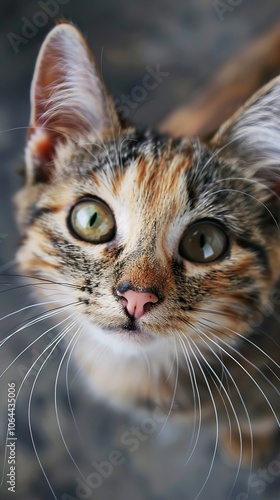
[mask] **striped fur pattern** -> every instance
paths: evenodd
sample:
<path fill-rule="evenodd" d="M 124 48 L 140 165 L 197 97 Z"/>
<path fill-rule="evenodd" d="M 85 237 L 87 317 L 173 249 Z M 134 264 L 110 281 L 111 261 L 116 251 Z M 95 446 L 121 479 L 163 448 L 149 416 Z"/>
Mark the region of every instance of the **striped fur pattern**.
<path fill-rule="evenodd" d="M 79 328 L 69 338 L 76 343 L 74 352 L 90 387 L 103 397 L 122 405 L 128 403 L 159 405 L 168 412 L 192 416 L 208 415 L 225 422 L 231 420 L 231 433 L 238 435 L 235 444 L 240 452 L 242 442 L 244 455 L 247 440 L 252 453 L 252 439 L 256 448 L 259 436 L 270 435 L 277 429 L 280 411 L 279 376 L 280 349 L 276 309 L 278 300 L 275 292 L 280 273 L 278 212 L 280 147 L 279 143 L 280 115 L 280 78 L 275 79 L 228 121 L 208 144 L 186 138 L 176 139 L 149 131 L 139 131 L 121 124 L 103 87 L 85 42 L 77 30 L 69 24 L 59 24 L 48 36 L 39 56 L 32 88 L 32 117 L 26 152 L 26 183 L 16 197 L 21 243 L 17 258 L 21 273 L 41 282 L 38 293 L 66 307 L 70 304 Z M 69 228 L 69 215 L 76 204 L 89 196 L 104 201 L 114 215 L 116 231 L 113 240 L 98 245 L 78 239 Z M 223 227 L 228 237 L 229 247 L 225 258 L 206 264 L 192 262 L 180 256 L 179 245 L 183 234 L 192 224 L 205 220 L 215 221 Z M 122 282 L 130 282 L 135 290 L 156 290 L 159 300 L 137 321 L 127 315 L 116 291 Z"/>

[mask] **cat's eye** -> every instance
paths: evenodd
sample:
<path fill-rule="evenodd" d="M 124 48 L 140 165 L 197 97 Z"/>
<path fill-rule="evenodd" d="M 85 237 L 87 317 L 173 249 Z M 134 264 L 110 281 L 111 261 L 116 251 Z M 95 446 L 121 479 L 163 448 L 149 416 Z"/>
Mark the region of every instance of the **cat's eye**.
<path fill-rule="evenodd" d="M 179 244 L 179 253 L 183 258 L 192 262 L 204 264 L 210 263 L 222 259 L 227 253 L 229 246 L 229 238 L 223 226 L 213 221 L 199 221 L 190 226 L 185 232 Z"/>
<path fill-rule="evenodd" d="M 94 244 L 98 244 L 108 242 L 112 240 L 115 234 L 115 220 L 112 212 L 106 204 L 98 199 L 93 198 L 91 199 L 85 199 L 81 201 L 72 208 L 69 218 L 69 226 L 74 235 L 80 239 Z"/>

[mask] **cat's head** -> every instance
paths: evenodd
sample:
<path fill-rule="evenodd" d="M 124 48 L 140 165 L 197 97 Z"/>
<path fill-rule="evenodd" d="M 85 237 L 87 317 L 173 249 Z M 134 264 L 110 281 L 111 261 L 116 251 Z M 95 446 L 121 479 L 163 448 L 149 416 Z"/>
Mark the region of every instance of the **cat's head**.
<path fill-rule="evenodd" d="M 177 140 L 147 131 L 141 132 L 123 126 L 104 87 L 94 61 L 83 38 L 73 26 L 61 23 L 51 31 L 40 52 L 32 86 L 32 112 L 26 152 L 26 184 L 17 196 L 18 223 L 22 234 L 22 241 L 18 254 L 18 263 L 23 274 L 35 276 L 42 284 L 41 293 L 69 305 L 95 342 L 96 336 L 112 348 L 122 346 L 124 353 L 140 346 L 148 346 L 162 340 L 217 345 L 221 339 L 235 341 L 249 332 L 267 303 L 273 286 L 280 275 L 279 259 L 278 196 L 280 185 L 280 78 L 276 79 L 263 89 L 221 129 L 210 143 L 204 144 L 186 139 Z"/>

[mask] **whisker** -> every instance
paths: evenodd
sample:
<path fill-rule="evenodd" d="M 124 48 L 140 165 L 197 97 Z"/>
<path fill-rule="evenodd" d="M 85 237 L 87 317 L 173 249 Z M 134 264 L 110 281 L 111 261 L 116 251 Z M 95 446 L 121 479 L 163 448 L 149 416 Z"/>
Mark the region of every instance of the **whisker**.
<path fill-rule="evenodd" d="M 186 454 L 189 456 L 184 466 L 187 466 L 193 455 L 197 445 L 199 438 L 201 430 L 202 418 L 202 407 L 200 394 L 196 376 L 194 368 L 192 363 L 190 357 L 187 347 L 183 342 L 181 334 L 177 334 L 187 366 L 191 384 L 193 397 L 193 426 L 192 433 L 189 445 Z M 196 432 L 196 423 L 198 420 L 198 427 Z M 197 415 L 197 404 L 198 406 L 198 418 Z"/>
<path fill-rule="evenodd" d="M 31 440 L 36 457 L 37 460 L 41 470 L 49 487 L 52 494 L 55 499 L 58 500 L 58 499 L 49 480 L 45 471 L 42 463 L 39 456 L 36 446 L 32 430 L 31 417 L 31 406 L 32 398 L 35 386 L 39 376 L 44 366 L 54 351 L 61 340 L 66 335 L 60 335 L 58 340 L 55 344 L 46 358 L 43 362 L 38 372 L 35 377 L 34 381 L 31 388 L 28 404 L 28 423 L 30 435 Z"/>
<path fill-rule="evenodd" d="M 170 368 L 169 372 L 166 378 L 166 382 L 168 382 L 173 372 L 175 360 L 176 361 L 178 362 L 178 353 L 176 343 L 174 337 L 174 333 L 173 335 L 173 339 L 174 351 L 173 349 L 174 354 Z"/>
<path fill-rule="evenodd" d="M 213 468 L 217 452 L 219 436 L 219 422 L 217 409 L 214 396 L 212 392 L 211 388 L 206 376 L 199 360 L 195 353 L 190 344 L 189 339 L 186 338 L 187 343 L 190 350 L 191 351 L 203 377 L 209 393 L 212 402 L 214 413 L 215 420 L 216 424 L 216 434 L 214 447 L 213 454 L 210 464 L 209 470 L 207 474 L 206 478 L 201 488 L 196 496 L 194 500 L 198 499 L 205 487 L 211 475 Z"/>
<path fill-rule="evenodd" d="M 54 394 L 55 412 L 59 430 L 63 443 L 72 462 L 84 480 L 86 479 L 83 474 L 70 451 L 65 439 L 61 426 L 59 418 L 57 400 L 57 394 L 58 380 L 62 365 L 65 358 L 72 344 L 76 337 L 79 338 L 79 333 L 82 327 L 80 326 L 74 335 L 70 340 L 66 348 L 65 349 L 60 361 L 57 371 L 55 381 Z M 75 319 L 67 328 L 66 334 L 75 326 L 79 323 Z"/>
<path fill-rule="evenodd" d="M 71 348 L 70 352 L 68 356 L 66 367 L 65 377 L 65 381 L 67 397 L 68 402 L 71 414 L 80 440 L 82 445 L 83 445 L 84 449 L 86 449 L 85 443 L 80 432 L 80 430 L 77 423 L 72 404 L 69 386 L 69 370 L 70 362 L 72 355 L 73 352 L 83 332 L 82 328 L 81 326 L 81 330 L 77 336 L 76 337 Z"/>
<path fill-rule="evenodd" d="M 260 369 L 247 358 L 237 349 L 231 344 L 227 344 L 224 340 L 219 337 L 214 336 L 220 340 L 223 344 L 229 347 L 245 361 L 258 371 L 262 376 L 271 386 L 277 393 L 279 392 L 272 382 L 268 379 Z M 280 367 L 270 356 L 252 341 L 247 337 L 240 334 L 236 331 L 226 326 L 225 329 L 239 337 L 244 341 L 248 341 L 254 348 L 267 358 L 279 369 Z M 271 367 L 266 364 L 266 366 L 279 382 L 280 378 L 277 375 L 272 369 Z M 218 326 L 220 325 L 216 322 L 207 318 L 204 318 L 204 321 L 209 321 L 207 322 Z M 200 320 L 200 323 L 214 331 L 218 331 L 214 327 L 210 325 L 204 324 Z M 232 338 L 230 335 L 229 337 L 231 340 Z"/>
<path fill-rule="evenodd" d="M 37 358 L 33 361 L 20 384 L 19 388 L 17 392 L 16 401 L 18 397 L 23 386 L 29 375 L 39 360 L 57 340 L 59 338 L 64 335 L 65 328 L 53 338 L 43 350 Z M 57 329 L 63 322 L 68 321 L 71 317 L 75 315 L 73 312 L 73 314 L 63 320 L 47 330 L 36 339 L 26 348 L 15 358 L 11 364 L 12 365 L 16 359 L 32 345 L 40 338 L 44 336 L 52 330 Z"/>
<path fill-rule="evenodd" d="M 84 367 L 87 363 L 89 359 L 92 360 L 93 358 L 93 353 L 96 357 L 96 353 L 100 356 L 105 352 L 110 350 L 109 346 L 108 345 L 99 343 L 95 346 L 94 351 L 90 350 L 89 349 L 88 355 L 83 357 L 83 361 L 79 361 L 79 366 L 74 377 L 73 376 L 72 380 L 70 384 L 70 388 L 74 383 L 75 381 L 78 377 L 83 371 Z"/>
<path fill-rule="evenodd" d="M 237 180 L 238 181 L 247 182 L 256 186 L 264 188 L 274 197 L 280 200 L 280 197 L 277 192 L 267 185 L 259 181 L 260 180 L 244 177 L 236 177 L 230 176 L 232 177 L 224 177 L 223 179 L 219 179 L 215 180 L 215 184 L 222 183 L 225 181 L 233 181 Z"/>
<path fill-rule="evenodd" d="M 45 306 L 51 304 L 55 304 L 59 302 L 64 302 L 64 300 L 52 300 L 54 301 L 37 302 L 21 308 L 17 310 L 7 314 L 4 316 L 0 317 L 0 321 L 2 321 L 15 315 L 23 312 L 30 309 L 37 307 Z"/>
<path fill-rule="evenodd" d="M 244 366 L 233 356 L 225 349 L 220 345 L 220 341 L 227 347 L 231 349 L 237 354 L 245 361 L 251 366 L 259 372 L 262 376 L 271 386 L 275 390 L 278 395 L 280 393 L 272 383 L 263 373 L 258 367 L 251 362 L 237 350 L 232 346 L 224 341 L 219 337 L 215 336 L 218 340 L 219 344 L 219 348 L 242 369 L 243 372 L 251 379 L 258 389 L 267 403 L 278 425 L 280 425 L 279 420 L 275 411 L 271 403 L 268 399 L 265 393 L 261 387 L 257 383 L 254 378 Z M 212 338 L 202 332 L 203 336 L 204 334 L 208 340 L 216 345 Z M 209 327 L 212 328 L 214 331 L 214 327 Z M 208 325 L 203 325 L 206 326 Z"/>
<path fill-rule="evenodd" d="M 30 343 L 23 349 L 20 352 L 13 360 L 4 370 L 0 375 L 0 378 L 4 377 L 3 376 L 8 370 L 20 357 L 23 353 L 30 349 L 31 346 L 33 345 L 40 339 L 48 333 L 53 330 L 58 326 L 68 320 L 70 318 L 64 318 L 63 320 L 56 325 L 53 326 L 48 329 L 40 335 Z M 74 312 L 71 316 L 75 314 Z M 36 324 L 36 321 L 35 323 L 32 324 Z"/>
<path fill-rule="evenodd" d="M 254 196 L 250 194 L 240 190 L 228 188 L 223 188 L 223 189 L 212 192 L 211 191 L 211 196 L 224 192 L 232 192 L 241 194 L 244 196 L 246 196 L 252 199 L 261 205 L 262 205 L 269 214 L 270 215 L 278 230 L 279 230 L 279 225 L 275 217 L 267 205 L 260 200 Z"/>
<path fill-rule="evenodd" d="M 175 341 L 173 336 L 173 338 L 174 351 L 176 358 L 176 375 L 174 384 L 174 388 L 170 406 L 168 413 L 164 422 L 158 434 L 160 436 L 166 426 L 172 411 L 174 405 L 177 389 L 178 380 L 179 374 L 179 367 L 178 354 L 177 347 Z"/>
<path fill-rule="evenodd" d="M 211 163 L 216 157 L 217 156 L 225 149 L 230 145 L 236 141 L 236 139 L 235 138 L 230 141 L 229 141 L 221 147 L 217 148 L 209 158 L 206 162 L 206 163 L 201 166 L 201 168 L 203 171 L 208 167 L 209 163 Z"/>
<path fill-rule="evenodd" d="M 55 344 L 54 348 L 44 361 L 37 374 L 36 378 L 36 380 L 43 366 L 47 361 L 50 357 L 52 353 L 57 346 L 59 342 L 64 336 L 64 329 L 63 331 L 56 335 L 56 336 L 41 353 L 35 360 L 29 368 L 18 389 L 16 395 L 15 402 L 17 402 L 20 393 L 24 383 L 27 378 L 29 374 L 37 363 L 37 362 L 50 347 L 54 344 Z M 3 472 L 0 484 L 0 487 L 3 483 L 4 477 L 4 466 L 3 468 Z M 7 442 L 8 434 L 8 430 L 7 428 L 6 439 L 6 444 Z M 7 447 L 5 447 L 5 455 L 4 459 L 6 456 L 6 451 Z M 57 324 L 56 327 L 58 326 Z"/>
<path fill-rule="evenodd" d="M 79 305 L 81 303 L 79 302 L 74 302 L 69 304 L 52 309 L 49 311 L 38 316 L 35 316 L 35 320 L 34 318 L 15 331 L 4 338 L 0 343 L 0 347 L 15 335 L 19 333 L 27 328 L 36 324 L 55 315 L 65 311 L 75 305 Z"/>
<path fill-rule="evenodd" d="M 80 288 L 76 285 L 70 283 L 64 282 L 60 282 L 49 279 L 44 277 L 20 274 L 16 274 L 14 273 L 12 274 L 1 274 L 0 278 L 1 277 L 10 278 L 20 278 L 24 280 L 28 279 L 35 280 L 34 284 L 32 280 L 29 284 L 31 286 L 36 286 L 36 281 L 38 281 L 44 284 L 52 284 L 56 285 L 63 286 L 75 289 L 79 289 Z M 0 282 L 0 284 L 4 284 L 2 283 Z"/>
<path fill-rule="evenodd" d="M 224 326 L 224 328 L 238 337 L 243 341 L 248 343 L 251 345 L 270 361 L 279 369 L 280 365 L 267 353 L 259 346 L 248 337 L 226 326 Z M 218 311 L 214 311 L 203 309 L 200 311 L 209 314 L 225 316 L 230 318 L 234 318 L 234 316 L 225 314 Z M 276 341 L 269 333 L 265 332 L 266 336 L 270 338 L 271 342 L 273 342 L 279 349 L 280 345 L 280 344 L 276 342 Z M 208 321 L 208 322 L 218 326 L 220 325 L 215 321 L 208 318 L 204 318 L 204 321 Z M 277 377 L 275 373 L 274 373 L 276 377 Z M 233 337 L 228 337 L 231 338 Z"/>
<path fill-rule="evenodd" d="M 232 410 L 237 425 L 239 440 L 240 451 L 239 452 L 239 457 L 235 477 L 228 498 L 229 500 L 231 497 L 231 495 L 237 482 L 239 474 L 241 469 L 243 452 L 243 447 L 241 426 L 235 409 L 230 397 L 221 381 L 218 376 L 213 369 L 210 364 L 203 355 L 201 351 L 194 341 L 190 339 L 191 342 L 201 358 L 202 358 L 213 375 L 211 375 L 212 380 L 220 394 L 227 416 L 229 422 L 230 436 L 231 437 L 232 428 L 228 410 L 225 402 L 224 398 L 220 392 L 220 390 L 213 378 L 213 376 L 217 379 L 226 396 Z M 250 420 L 247 408 L 239 391 L 237 385 L 234 380 L 230 373 L 228 372 L 237 390 L 245 410 L 249 425 L 250 433 L 251 456 L 250 465 L 250 469 L 252 472 L 253 456 L 253 440 L 252 429 Z"/>
<path fill-rule="evenodd" d="M 242 436 L 242 432 L 240 422 L 236 411 L 228 391 L 225 387 L 220 378 L 209 362 L 203 354 L 201 350 L 194 341 L 190 337 L 189 341 L 190 340 L 199 353 L 200 356 L 203 360 L 212 374 L 211 378 L 220 394 L 227 414 L 231 437 L 231 424 L 226 404 L 220 392 L 220 390 L 212 376 L 215 378 L 220 385 L 229 403 L 235 419 L 237 427 L 239 438 L 240 449 L 238 466 L 235 480 L 230 493 L 229 499 L 238 478 L 239 473 L 241 468 L 242 460 L 243 447 Z M 200 329 L 196 328 L 196 332 L 199 336 L 200 339 L 204 344 L 210 351 L 222 366 L 222 370 L 226 372 L 227 376 L 229 377 L 233 384 L 236 390 L 239 397 L 245 413 L 249 428 L 251 456 L 250 465 L 251 471 L 253 466 L 253 434 L 250 416 L 247 407 L 237 384 L 232 375 L 214 349 L 212 349 L 208 342 L 201 336 L 205 334 Z"/>

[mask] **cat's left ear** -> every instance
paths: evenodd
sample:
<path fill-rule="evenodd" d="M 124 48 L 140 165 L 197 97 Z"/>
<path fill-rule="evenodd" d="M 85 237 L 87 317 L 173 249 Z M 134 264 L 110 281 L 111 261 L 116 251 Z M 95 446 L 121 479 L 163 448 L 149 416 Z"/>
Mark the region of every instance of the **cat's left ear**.
<path fill-rule="evenodd" d="M 62 142 L 69 141 L 86 141 L 90 137 L 91 141 L 102 137 L 105 133 L 119 129 L 119 122 L 111 98 L 107 95 L 90 51 L 84 39 L 80 33 L 73 25 L 66 23 L 60 23 L 49 33 L 42 46 L 37 61 L 31 91 L 31 120 L 26 151 L 27 177 L 28 182 L 45 182 L 51 179 L 54 174 L 54 168 L 53 159 L 58 145 Z"/>
<path fill-rule="evenodd" d="M 241 160 L 242 168 L 246 170 L 246 175 L 251 178 L 267 186 L 267 195 L 268 199 L 273 197 L 273 192 L 278 198 L 280 195 L 280 76 L 278 76 L 260 90 L 236 113 L 219 130 L 211 142 L 219 150 L 220 148 L 220 154 L 233 159 Z"/>

